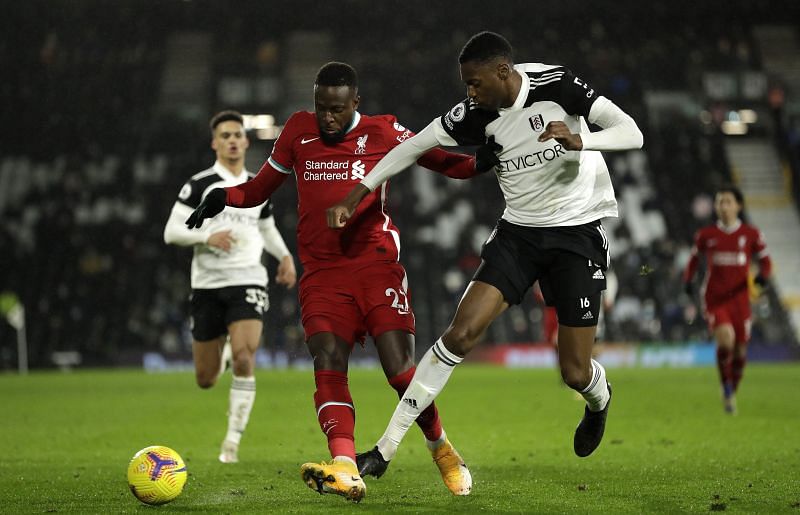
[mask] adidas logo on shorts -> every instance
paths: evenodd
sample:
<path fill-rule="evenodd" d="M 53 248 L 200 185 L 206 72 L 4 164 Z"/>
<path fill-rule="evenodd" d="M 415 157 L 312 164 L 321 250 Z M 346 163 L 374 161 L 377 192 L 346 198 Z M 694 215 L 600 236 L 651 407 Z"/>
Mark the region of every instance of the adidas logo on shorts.
<path fill-rule="evenodd" d="M 592 277 L 593 279 L 597 279 L 601 280 L 606 278 L 605 277 L 601 269 L 597 269 L 594 273 Z"/>
<path fill-rule="evenodd" d="M 592 313 L 591 311 L 587 311 L 583 316 L 582 319 L 585 320 L 589 320 L 594 318 Z"/>

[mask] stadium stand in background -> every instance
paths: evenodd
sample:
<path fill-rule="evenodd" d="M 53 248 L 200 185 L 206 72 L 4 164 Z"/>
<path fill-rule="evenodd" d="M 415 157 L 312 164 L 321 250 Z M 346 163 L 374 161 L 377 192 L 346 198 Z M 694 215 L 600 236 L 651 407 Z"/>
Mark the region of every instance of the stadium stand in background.
<path fill-rule="evenodd" d="M 573 71 L 632 115 L 645 133 L 645 149 L 611 156 L 608 160 L 621 208 L 621 219 L 606 221 L 619 288 L 604 339 L 619 342 L 680 342 L 708 340 L 698 308 L 681 291 L 680 275 L 695 229 L 711 221 L 713 188 L 731 179 L 744 187 L 749 213 L 764 231 L 776 265 L 775 287 L 754 306 L 753 345 L 796 356 L 800 319 L 799 217 L 800 185 L 800 32 L 784 21 L 800 18 L 800 6 L 787 2 L 784 9 L 761 10 L 743 0 L 688 9 L 681 2 L 654 6 L 652 17 L 633 15 L 637 3 L 625 0 L 578 23 L 554 10 L 513 21 L 499 12 L 484 11 L 476 0 L 459 3 L 461 12 L 482 12 L 480 21 L 417 1 L 391 14 L 367 1 L 351 0 L 345 6 L 360 13 L 352 24 L 328 24 L 340 14 L 336 6 L 305 1 L 278 3 L 266 14 L 257 3 L 244 4 L 235 17 L 224 9 L 190 2 L 164 2 L 155 10 L 130 2 L 111 7 L 99 2 L 20 4 L 10 17 L 22 29 L 5 33 L 0 56 L 15 72 L 0 85 L 4 105 L 0 167 L 0 291 L 15 291 L 26 308 L 30 366 L 54 366 L 54 353 L 76 351 L 84 365 L 138 364 L 144 351 L 188 356 L 186 252 L 163 245 L 160 230 L 184 178 L 209 160 L 205 119 L 221 107 L 274 116 L 274 127 L 252 132 L 248 168 L 257 171 L 281 124 L 294 110 L 311 108 L 313 75 L 322 63 L 338 58 L 352 63 L 361 74 L 362 112 L 393 112 L 409 127 L 419 129 L 435 114 L 464 96 L 454 55 L 471 33 L 487 27 L 513 40 L 518 53 L 549 63 L 570 63 Z M 448 180 L 414 169 L 392 181 L 390 198 L 393 216 L 403 235 L 403 260 L 408 269 L 417 321 L 418 347 L 424 350 L 443 329 L 479 260 L 480 246 L 502 210 L 502 198 L 492 176 L 466 182 Z M 275 353 L 293 359 L 306 356 L 295 292 L 275 293 L 266 328 Z M 488 343 L 541 342 L 541 311 L 530 294 L 523 305 L 502 317 L 487 336 Z M 296 225 L 293 188 L 283 188 L 273 199 L 279 227 Z M 16 365 L 15 330 L 4 322 L 0 326 L 0 370 Z M 287 244 L 294 250 L 294 235 L 287 231 Z"/>

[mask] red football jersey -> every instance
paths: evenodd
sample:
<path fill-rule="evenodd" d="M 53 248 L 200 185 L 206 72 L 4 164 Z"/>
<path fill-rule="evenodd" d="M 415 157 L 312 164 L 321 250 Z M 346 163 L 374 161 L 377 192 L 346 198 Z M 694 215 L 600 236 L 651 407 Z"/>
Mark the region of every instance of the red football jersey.
<path fill-rule="evenodd" d="M 369 116 L 355 112 L 351 126 L 342 141 L 336 144 L 325 144 L 321 138 L 316 118 L 313 112 L 296 112 L 290 117 L 276 142 L 268 162 L 273 168 L 287 174 L 293 171 L 296 177 L 298 194 L 298 218 L 297 237 L 299 257 L 306 271 L 322 268 L 350 267 L 377 262 L 394 262 L 399 260 L 400 246 L 399 232 L 386 211 L 388 184 L 384 184 L 365 197 L 343 230 L 333 230 L 327 226 L 326 209 L 346 196 L 390 150 L 413 135 L 411 131 L 399 124 L 393 115 Z"/>
<path fill-rule="evenodd" d="M 704 227 L 696 233 L 691 256 L 684 273 L 684 281 L 690 281 L 695 273 L 701 253 L 705 255 L 707 268 L 703 286 L 706 308 L 710 309 L 739 296 L 748 299 L 748 277 L 752 255 L 757 255 L 762 275 L 769 276 L 771 266 L 763 236 L 756 227 L 740 222 L 737 226 L 726 228 L 720 223 Z"/>

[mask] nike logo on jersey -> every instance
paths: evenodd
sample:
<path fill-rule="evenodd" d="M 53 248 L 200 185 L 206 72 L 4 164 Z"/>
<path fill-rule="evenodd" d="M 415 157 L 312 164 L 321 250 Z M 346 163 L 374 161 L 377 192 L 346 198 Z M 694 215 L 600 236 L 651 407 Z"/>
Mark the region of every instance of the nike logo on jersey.
<path fill-rule="evenodd" d="M 314 137 L 316 138 L 304 139 L 306 138 L 301 139 L 301 144 L 303 144 L 303 145 L 316 140 L 321 139 L 318 137 Z"/>

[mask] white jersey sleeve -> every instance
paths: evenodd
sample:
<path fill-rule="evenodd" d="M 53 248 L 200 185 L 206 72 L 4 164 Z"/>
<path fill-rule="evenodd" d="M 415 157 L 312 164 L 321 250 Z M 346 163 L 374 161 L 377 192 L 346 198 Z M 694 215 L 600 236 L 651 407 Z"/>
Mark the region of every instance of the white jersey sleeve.
<path fill-rule="evenodd" d="M 164 230 L 164 241 L 168 244 L 173 244 L 181 246 L 188 246 L 201 244 L 205 244 L 208 238 L 209 234 L 207 230 L 208 223 L 205 228 L 197 229 L 190 229 L 185 225 L 185 221 L 194 210 L 182 202 L 176 202 L 172 209 Z"/>
<path fill-rule="evenodd" d="M 635 121 L 626 113 L 610 100 L 600 95 L 593 104 L 587 118 L 589 122 L 600 126 L 603 130 L 595 132 L 586 132 L 581 134 L 584 150 L 623 150 L 639 148 L 643 145 L 643 136 Z"/>
<path fill-rule="evenodd" d="M 436 122 L 434 121 L 414 136 L 406 140 L 386 154 L 360 183 L 373 192 L 379 186 L 411 165 L 424 153 L 440 144 L 434 126 Z"/>

